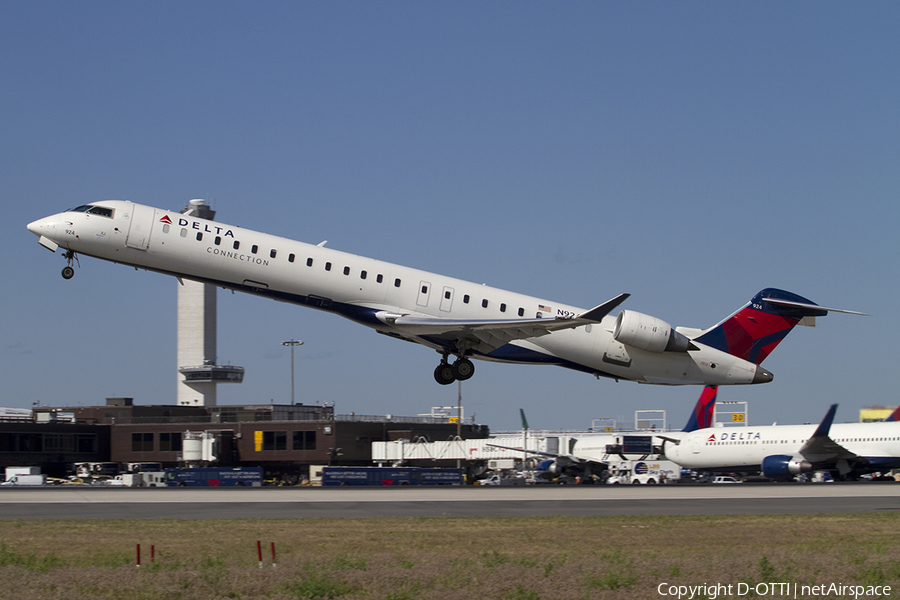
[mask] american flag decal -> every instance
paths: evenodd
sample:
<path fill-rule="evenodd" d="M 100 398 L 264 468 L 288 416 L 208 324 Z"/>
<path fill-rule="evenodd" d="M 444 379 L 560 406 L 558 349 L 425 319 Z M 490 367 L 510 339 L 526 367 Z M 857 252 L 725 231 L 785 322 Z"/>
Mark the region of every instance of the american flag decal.
<path fill-rule="evenodd" d="M 544 305 L 539 305 L 537 309 L 543 312 L 552 312 L 552 308 L 548 306 Z"/>

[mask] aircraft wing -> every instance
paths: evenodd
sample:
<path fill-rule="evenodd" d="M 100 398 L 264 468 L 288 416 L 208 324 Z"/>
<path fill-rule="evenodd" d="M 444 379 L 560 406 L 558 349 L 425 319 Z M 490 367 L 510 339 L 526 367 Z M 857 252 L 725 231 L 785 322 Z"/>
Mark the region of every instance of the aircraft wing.
<path fill-rule="evenodd" d="M 553 458 L 564 465 L 571 464 L 596 464 L 605 465 L 606 463 L 597 460 L 584 458 L 573 455 L 552 453 L 534 450 L 528 450 L 521 448 L 511 447 L 493 444 L 485 444 L 488 446 L 539 456 Z"/>
<path fill-rule="evenodd" d="M 470 347 L 486 354 L 512 341 L 542 336 L 558 330 L 574 328 L 590 324 L 598 323 L 608 314 L 628 298 L 631 294 L 621 294 L 616 297 L 585 312 L 570 318 L 507 319 L 481 320 L 452 319 L 403 315 L 382 314 L 378 317 L 405 337 L 416 338 L 436 338 L 451 341 L 459 345 L 460 340 Z"/>
<path fill-rule="evenodd" d="M 845 448 L 830 438 L 829 433 L 838 405 L 832 404 L 825 417 L 811 437 L 804 443 L 799 452 L 806 460 L 813 464 L 842 459 L 857 459 L 861 457 Z"/>

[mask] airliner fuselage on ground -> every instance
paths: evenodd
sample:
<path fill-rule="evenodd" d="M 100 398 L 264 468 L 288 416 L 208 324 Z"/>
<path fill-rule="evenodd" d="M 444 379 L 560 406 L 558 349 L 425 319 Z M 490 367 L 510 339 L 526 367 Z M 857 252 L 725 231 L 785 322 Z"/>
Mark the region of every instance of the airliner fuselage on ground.
<path fill-rule="evenodd" d="M 609 455 L 618 455 L 622 460 L 626 460 L 625 453 L 633 454 L 628 449 L 628 437 L 650 439 L 649 448 L 658 447 L 662 441 L 674 442 L 690 432 L 709 427 L 713 424 L 714 410 L 717 394 L 717 386 L 705 386 L 684 428 L 678 432 L 665 432 L 665 435 L 639 434 L 632 436 L 614 433 L 589 434 L 570 439 L 569 453 L 559 453 L 530 450 L 517 447 L 488 444 L 493 447 L 547 458 L 538 465 L 538 470 L 544 473 L 546 478 L 552 478 L 566 472 L 576 472 L 588 478 L 593 470 L 603 471 L 613 458 Z M 527 430 L 527 423 L 523 416 L 523 424 Z"/>
<path fill-rule="evenodd" d="M 470 358 L 516 363 L 557 365 L 605 377 L 657 384 L 723 385 L 771 382 L 772 375 L 758 365 L 799 321 L 825 315 L 828 310 L 792 293 L 771 289 L 763 290 L 739 311 L 709 330 L 673 328 L 660 319 L 625 309 L 616 317 L 608 315 L 629 296 L 625 293 L 589 310 L 334 250 L 192 216 L 125 201 L 105 201 L 88 204 L 30 223 L 27 228 L 39 237 L 40 244 L 51 250 L 63 249 L 68 263 L 62 274 L 67 279 L 73 276 L 72 261 L 79 254 L 337 313 L 387 335 L 429 346 L 443 355 L 434 375 L 441 385 L 470 378 L 475 370 Z"/>
<path fill-rule="evenodd" d="M 838 475 L 853 477 L 866 472 L 886 471 L 900 466 L 900 422 L 853 423 L 832 425 L 837 406 L 833 404 L 820 425 L 777 425 L 757 427 L 711 428 L 697 430 L 675 440 L 670 438 L 664 446 L 666 457 L 686 468 L 701 470 L 732 471 L 760 470 L 767 478 L 787 479 L 799 474 L 816 470 L 835 470 Z"/>

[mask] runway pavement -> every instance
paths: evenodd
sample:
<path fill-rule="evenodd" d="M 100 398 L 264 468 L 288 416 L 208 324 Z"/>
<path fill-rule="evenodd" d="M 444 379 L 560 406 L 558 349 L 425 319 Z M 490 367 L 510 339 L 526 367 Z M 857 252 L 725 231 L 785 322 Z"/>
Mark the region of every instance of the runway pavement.
<path fill-rule="evenodd" d="M 900 510 L 900 484 L 889 482 L 857 483 L 627 486 L 534 486 L 524 487 L 272 488 L 162 488 L 140 489 L 85 487 L 0 488 L 0 519 L 139 519 L 312 518 L 532 516 L 751 514 L 802 514 L 863 512 Z"/>

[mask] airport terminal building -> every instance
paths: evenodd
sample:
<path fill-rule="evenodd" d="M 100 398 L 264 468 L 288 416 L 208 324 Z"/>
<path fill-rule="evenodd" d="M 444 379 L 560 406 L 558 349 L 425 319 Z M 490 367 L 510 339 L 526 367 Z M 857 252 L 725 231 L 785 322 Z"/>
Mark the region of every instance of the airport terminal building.
<path fill-rule="evenodd" d="M 0 418 L 0 466 L 40 466 L 45 474 L 61 477 L 71 474 L 71 464 L 82 462 L 108 462 L 119 463 L 158 462 L 167 467 L 188 466 L 192 457 L 186 454 L 186 440 L 204 439 L 214 464 L 220 466 L 262 466 L 267 478 L 294 482 L 308 477 L 310 465 L 371 465 L 371 442 L 403 439 L 433 441 L 453 439 L 458 435 L 463 439 L 489 437 L 488 427 L 479 425 L 451 423 L 449 418 L 437 416 L 406 417 L 359 415 L 335 415 L 332 406 L 271 404 L 236 406 L 135 405 L 131 398 L 109 398 L 104 406 L 76 407 L 35 407 L 32 417 Z"/>

